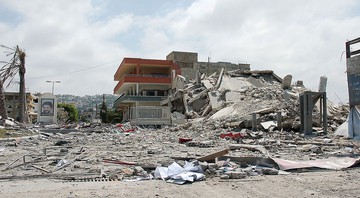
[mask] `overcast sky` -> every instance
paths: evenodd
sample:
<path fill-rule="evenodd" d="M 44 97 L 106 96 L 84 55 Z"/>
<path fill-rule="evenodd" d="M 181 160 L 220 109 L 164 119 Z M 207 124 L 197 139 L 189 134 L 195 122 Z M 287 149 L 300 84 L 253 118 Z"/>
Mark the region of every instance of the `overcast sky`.
<path fill-rule="evenodd" d="M 55 85 L 55 94 L 93 95 L 106 93 L 111 94 L 116 84 L 112 77 L 124 57 L 164 59 L 172 51 L 189 51 L 198 53 L 200 61 L 206 61 L 208 57 L 214 62 L 250 63 L 252 70 L 272 70 L 281 77 L 289 74 L 293 75 L 293 81 L 303 80 L 306 87 L 317 90 L 320 76 L 328 76 L 328 97 L 334 102 L 348 102 L 345 55 L 341 56 L 345 48 L 345 41 L 360 37 L 360 1 L 355 0 L 225 0 L 53 0 L 0 0 L 0 44 L 12 47 L 17 45 L 26 51 L 26 87 L 32 92 L 51 92 L 51 83 L 46 83 L 46 80 L 62 82 Z M 0 60 L 8 59 L 1 48 Z"/>

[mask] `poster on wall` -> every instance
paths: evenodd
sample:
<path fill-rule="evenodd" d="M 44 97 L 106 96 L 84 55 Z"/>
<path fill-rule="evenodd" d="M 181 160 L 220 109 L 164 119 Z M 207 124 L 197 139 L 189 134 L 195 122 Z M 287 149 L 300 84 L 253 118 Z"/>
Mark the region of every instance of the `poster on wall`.
<path fill-rule="evenodd" d="M 54 99 L 47 98 L 43 98 L 42 100 L 41 98 L 41 116 L 54 116 Z"/>

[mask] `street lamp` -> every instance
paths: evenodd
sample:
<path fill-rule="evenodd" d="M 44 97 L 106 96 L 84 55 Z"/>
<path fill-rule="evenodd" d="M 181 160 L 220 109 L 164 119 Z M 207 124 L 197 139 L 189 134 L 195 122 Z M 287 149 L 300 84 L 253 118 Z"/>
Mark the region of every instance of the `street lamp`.
<path fill-rule="evenodd" d="M 45 81 L 51 83 L 52 83 L 52 94 L 54 94 L 54 84 L 57 83 L 61 83 L 61 81 Z"/>

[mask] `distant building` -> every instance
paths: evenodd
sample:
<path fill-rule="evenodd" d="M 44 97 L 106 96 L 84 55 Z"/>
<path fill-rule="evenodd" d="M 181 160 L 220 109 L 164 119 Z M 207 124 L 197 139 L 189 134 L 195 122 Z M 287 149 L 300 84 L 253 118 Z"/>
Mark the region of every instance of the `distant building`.
<path fill-rule="evenodd" d="M 6 109 L 8 116 L 15 119 L 16 120 L 18 120 L 19 114 L 18 106 L 19 104 L 19 92 L 5 92 L 5 99 Z M 30 93 L 26 93 L 26 106 L 28 117 L 29 122 L 31 123 L 35 121 L 36 121 L 37 114 L 36 111 L 36 103 L 35 105 L 36 100 L 36 96 Z"/>

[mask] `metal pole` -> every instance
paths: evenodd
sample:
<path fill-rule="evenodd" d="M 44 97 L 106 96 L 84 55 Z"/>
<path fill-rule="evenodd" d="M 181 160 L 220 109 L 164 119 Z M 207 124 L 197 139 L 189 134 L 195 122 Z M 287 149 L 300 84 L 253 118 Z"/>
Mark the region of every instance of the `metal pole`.
<path fill-rule="evenodd" d="M 52 81 L 52 94 L 54 94 L 54 83 L 56 82 Z"/>
<path fill-rule="evenodd" d="M 303 102 L 304 106 L 304 108 L 302 113 L 304 118 L 304 135 L 308 135 L 308 92 L 304 92 Z"/>
<path fill-rule="evenodd" d="M 255 131 L 256 131 L 257 123 L 256 117 L 256 113 L 253 113 L 252 116 L 252 130 Z"/>
<path fill-rule="evenodd" d="M 324 120 L 323 117 L 323 109 L 324 111 L 323 104 L 323 95 L 320 99 L 320 116 L 319 114 L 320 118 L 320 125 L 322 125 Z"/>
<path fill-rule="evenodd" d="M 52 94 L 54 94 L 54 89 L 55 83 L 61 83 L 61 81 L 45 81 L 51 83 L 52 83 Z"/>
<path fill-rule="evenodd" d="M 282 117 L 281 112 L 277 112 L 277 126 L 278 130 L 282 130 Z"/>
<path fill-rule="evenodd" d="M 324 133 L 326 136 L 327 132 L 327 105 L 326 92 L 324 92 L 323 95 L 323 127 Z"/>
<path fill-rule="evenodd" d="M 313 131 L 312 129 L 313 123 L 313 110 L 314 106 L 312 96 L 313 95 L 312 92 L 308 92 L 307 97 L 307 135 L 312 135 Z"/>

